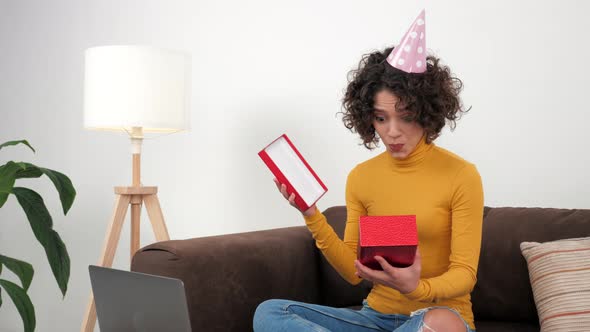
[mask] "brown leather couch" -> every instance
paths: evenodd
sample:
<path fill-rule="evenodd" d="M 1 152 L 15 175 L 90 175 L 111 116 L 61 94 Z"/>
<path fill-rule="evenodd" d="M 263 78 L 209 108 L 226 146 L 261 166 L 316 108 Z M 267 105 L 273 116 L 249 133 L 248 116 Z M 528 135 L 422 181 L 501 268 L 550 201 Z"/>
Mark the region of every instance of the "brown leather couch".
<path fill-rule="evenodd" d="M 145 247 L 136 253 L 132 262 L 131 270 L 183 279 L 186 291 L 192 327 L 194 331 L 251 331 L 253 314 L 257 305 L 266 299 L 275 298 L 289 299 L 341 307 L 358 307 L 370 288 L 370 284 L 365 281 L 355 287 L 346 283 L 332 268 L 317 249 L 306 227 L 302 226 L 245 233 L 160 242 Z M 472 294 L 473 308 L 477 332 L 505 331 L 539 331 L 537 315 L 530 285 L 526 263 L 520 252 L 519 244 L 524 241 L 542 242 L 565 238 L 590 236 L 590 210 L 530 208 L 486 208 L 484 214 L 482 247 L 478 272 L 478 281 Z M 346 214 L 345 206 L 336 206 L 323 211 L 338 234 L 342 237 Z"/>

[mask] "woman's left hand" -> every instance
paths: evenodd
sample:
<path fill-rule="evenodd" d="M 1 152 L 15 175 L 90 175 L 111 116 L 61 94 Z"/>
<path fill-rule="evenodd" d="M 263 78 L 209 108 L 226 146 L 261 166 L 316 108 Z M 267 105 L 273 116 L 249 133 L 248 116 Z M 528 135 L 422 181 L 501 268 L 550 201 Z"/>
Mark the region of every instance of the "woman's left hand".
<path fill-rule="evenodd" d="M 354 263 L 357 270 L 356 275 L 371 282 L 381 284 L 397 290 L 403 294 L 409 293 L 415 290 L 419 284 L 421 269 L 421 257 L 419 252 L 417 249 L 413 265 L 405 268 L 399 268 L 391 266 L 382 256 L 375 256 L 375 258 L 379 263 L 383 269 L 383 271 L 370 269 L 357 260 Z"/>

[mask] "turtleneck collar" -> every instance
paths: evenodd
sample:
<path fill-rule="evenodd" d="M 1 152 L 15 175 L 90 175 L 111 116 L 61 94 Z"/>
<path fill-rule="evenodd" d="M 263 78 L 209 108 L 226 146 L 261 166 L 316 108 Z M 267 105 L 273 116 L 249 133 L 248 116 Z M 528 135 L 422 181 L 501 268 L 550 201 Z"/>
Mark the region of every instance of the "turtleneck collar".
<path fill-rule="evenodd" d="M 410 169 L 420 164 L 434 147 L 434 143 L 426 144 L 426 134 L 420 140 L 415 148 L 406 158 L 402 159 L 397 159 L 393 157 L 389 151 L 386 151 L 387 158 L 390 160 L 391 164 L 394 169 Z"/>

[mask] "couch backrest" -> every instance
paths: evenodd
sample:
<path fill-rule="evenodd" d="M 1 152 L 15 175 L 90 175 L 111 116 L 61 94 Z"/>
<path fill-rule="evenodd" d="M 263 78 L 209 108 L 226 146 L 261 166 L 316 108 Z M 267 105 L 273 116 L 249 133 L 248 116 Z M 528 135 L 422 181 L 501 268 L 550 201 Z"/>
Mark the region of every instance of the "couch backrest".
<path fill-rule="evenodd" d="M 472 294 L 473 309 L 476 320 L 493 320 L 537 322 L 537 316 L 529 280 L 526 262 L 520 252 L 520 243 L 524 241 L 543 242 L 567 238 L 590 236 L 590 210 L 538 208 L 521 208 L 505 207 L 495 208 L 485 207 L 484 213 L 482 247 L 478 271 L 478 281 Z M 365 281 L 357 286 L 352 286 L 342 279 L 322 256 L 320 269 L 322 280 L 321 284 L 323 302 L 327 305 L 344 307 L 359 305 L 369 292 L 371 285 Z M 323 212 L 338 235 L 342 238 L 346 219 L 346 206 L 334 206 Z"/>
<path fill-rule="evenodd" d="M 520 243 L 525 241 L 534 242 L 545 242 L 561 239 L 590 236 L 590 210 L 539 208 L 498 207 L 485 209 L 484 216 L 482 246 L 478 271 L 478 281 L 472 294 L 473 311 L 476 319 L 506 320 L 538 322 L 538 318 L 531 289 L 526 262 L 520 251 Z"/>

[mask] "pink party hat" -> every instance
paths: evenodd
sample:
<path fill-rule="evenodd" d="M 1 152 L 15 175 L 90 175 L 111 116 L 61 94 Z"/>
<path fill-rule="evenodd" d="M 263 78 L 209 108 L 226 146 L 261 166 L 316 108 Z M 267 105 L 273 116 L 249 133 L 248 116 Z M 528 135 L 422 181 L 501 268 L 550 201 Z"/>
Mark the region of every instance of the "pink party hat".
<path fill-rule="evenodd" d="M 423 9 L 401 40 L 401 41 L 392 51 L 387 58 L 387 62 L 392 66 L 407 73 L 422 73 L 426 71 L 426 58 L 425 35 L 425 10 Z"/>

